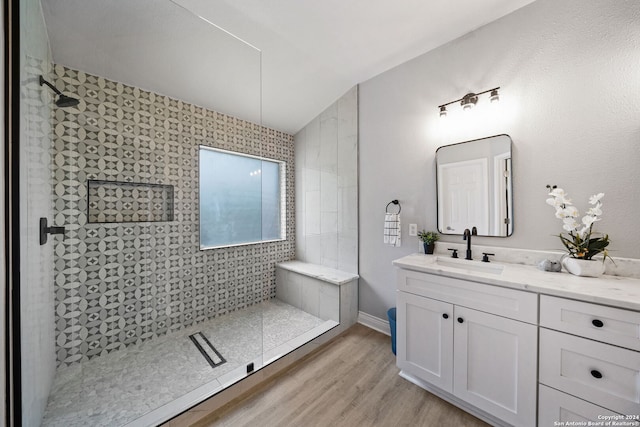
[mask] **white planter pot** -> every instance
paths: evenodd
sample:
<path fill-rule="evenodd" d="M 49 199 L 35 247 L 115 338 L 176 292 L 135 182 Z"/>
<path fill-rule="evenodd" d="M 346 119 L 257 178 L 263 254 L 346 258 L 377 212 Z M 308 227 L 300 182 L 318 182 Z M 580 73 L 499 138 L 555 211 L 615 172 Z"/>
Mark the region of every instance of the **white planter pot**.
<path fill-rule="evenodd" d="M 587 277 L 599 277 L 605 272 L 605 266 L 602 260 L 592 260 L 578 259 L 570 257 L 565 257 L 562 261 L 562 266 L 570 273 L 578 276 Z"/>

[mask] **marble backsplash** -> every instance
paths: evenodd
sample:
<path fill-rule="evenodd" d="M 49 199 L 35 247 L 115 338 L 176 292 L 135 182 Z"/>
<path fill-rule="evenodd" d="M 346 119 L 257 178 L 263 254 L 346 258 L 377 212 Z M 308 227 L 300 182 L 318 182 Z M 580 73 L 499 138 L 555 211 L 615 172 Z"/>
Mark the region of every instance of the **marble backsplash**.
<path fill-rule="evenodd" d="M 554 261 L 559 261 L 566 252 L 562 251 L 547 251 L 512 248 L 492 246 L 472 245 L 473 257 L 476 260 L 481 260 L 483 252 L 496 254 L 490 258 L 492 261 L 512 264 L 533 265 L 538 265 L 541 260 L 548 259 Z M 613 257 L 613 261 L 608 258 L 605 262 L 606 267 L 605 274 L 609 275 L 634 278 L 640 279 L 640 259 Z M 466 243 L 460 243 L 438 242 L 434 254 L 442 256 L 451 256 L 450 248 L 458 249 L 459 257 L 463 259 L 466 249 Z"/>

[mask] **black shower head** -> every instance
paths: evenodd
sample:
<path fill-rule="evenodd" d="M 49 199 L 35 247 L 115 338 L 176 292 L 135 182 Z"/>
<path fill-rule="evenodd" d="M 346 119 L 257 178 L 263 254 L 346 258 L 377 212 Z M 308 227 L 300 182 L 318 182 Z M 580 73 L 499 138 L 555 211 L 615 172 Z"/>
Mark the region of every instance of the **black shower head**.
<path fill-rule="evenodd" d="M 71 107 L 79 105 L 79 100 L 65 95 L 63 94 L 56 88 L 50 83 L 43 78 L 43 76 L 39 76 L 39 81 L 40 85 L 46 85 L 50 87 L 58 96 L 58 98 L 55 102 L 56 106 L 63 108 L 66 107 Z"/>
<path fill-rule="evenodd" d="M 63 94 L 60 94 L 58 98 L 56 102 L 55 101 L 56 106 L 63 108 L 66 107 L 73 107 L 78 105 L 79 104 L 79 100 L 75 98 L 70 97 Z"/>

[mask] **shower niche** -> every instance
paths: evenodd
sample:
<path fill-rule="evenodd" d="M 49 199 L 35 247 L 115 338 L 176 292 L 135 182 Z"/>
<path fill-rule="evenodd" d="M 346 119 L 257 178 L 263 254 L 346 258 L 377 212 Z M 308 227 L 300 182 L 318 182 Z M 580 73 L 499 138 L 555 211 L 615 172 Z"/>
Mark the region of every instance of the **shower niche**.
<path fill-rule="evenodd" d="M 174 187 L 170 185 L 97 180 L 88 180 L 88 202 L 87 223 L 153 222 L 174 221 Z"/>

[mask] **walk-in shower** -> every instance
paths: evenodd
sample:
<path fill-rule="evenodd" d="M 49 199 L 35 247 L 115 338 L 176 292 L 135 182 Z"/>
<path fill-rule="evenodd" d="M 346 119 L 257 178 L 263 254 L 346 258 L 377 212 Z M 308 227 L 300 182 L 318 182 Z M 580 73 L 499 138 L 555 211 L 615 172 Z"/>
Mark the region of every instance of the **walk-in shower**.
<path fill-rule="evenodd" d="M 295 258 L 293 137 L 261 125 L 261 52 L 172 2 L 149 0 L 122 2 L 59 0 L 21 0 L 20 71 L 22 125 L 20 139 L 21 228 L 20 337 L 21 369 L 18 376 L 22 426 L 153 425 L 224 389 L 337 324 L 335 320 L 309 313 L 276 299 L 276 263 Z M 207 221 L 216 221 L 220 210 L 262 197 L 261 173 L 238 173 L 236 180 L 259 180 L 248 191 L 231 188 L 232 202 L 220 204 L 212 192 L 230 189 L 228 182 L 199 185 L 202 172 L 199 155 L 201 149 L 233 153 L 272 162 L 281 173 L 271 183 L 281 188 L 267 202 L 283 227 L 267 239 L 249 244 L 222 244 L 208 250 L 200 241 L 200 228 L 209 226 L 201 217 L 200 195 L 205 191 L 214 205 L 207 209 Z M 230 235 L 243 226 L 241 222 L 225 229 Z M 226 214 L 235 221 L 246 216 Z"/>

